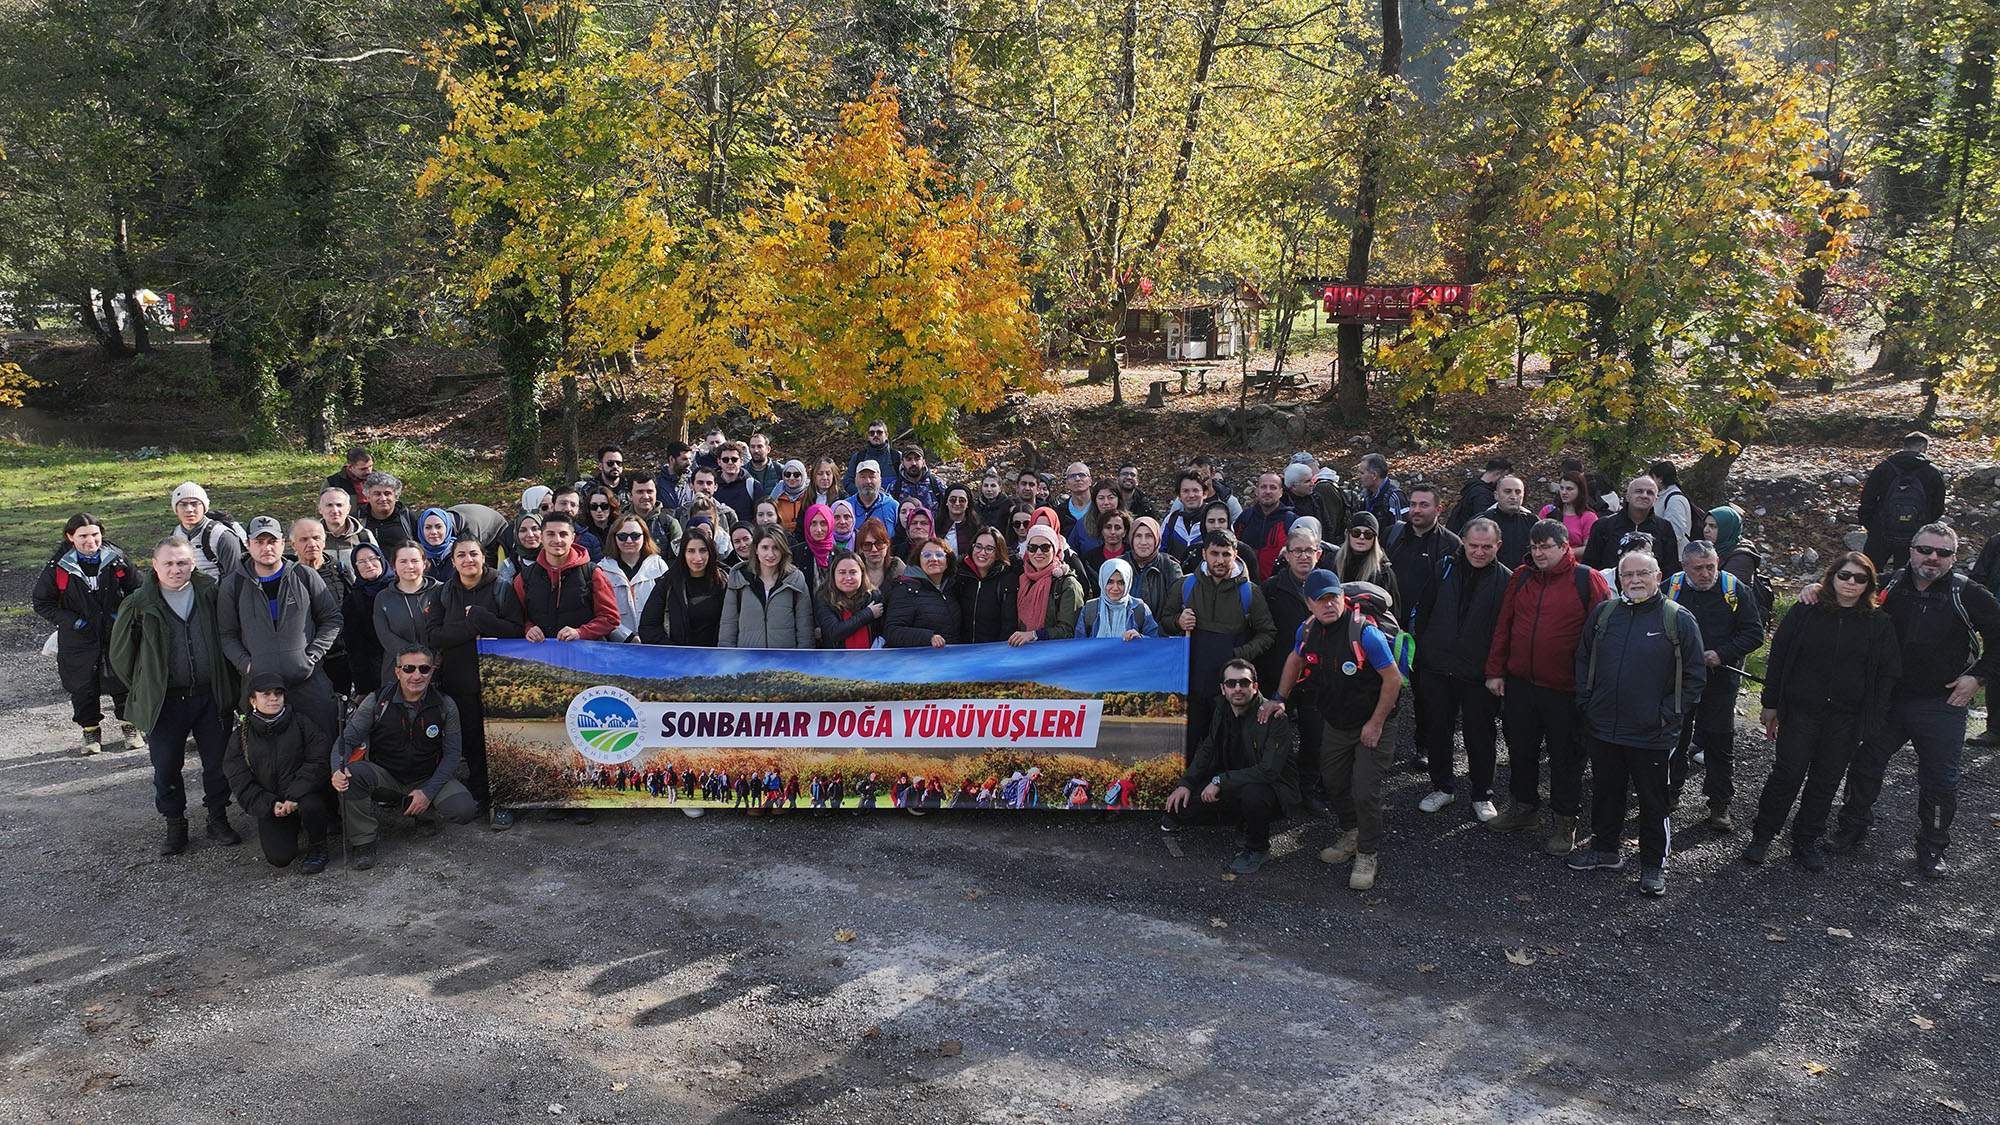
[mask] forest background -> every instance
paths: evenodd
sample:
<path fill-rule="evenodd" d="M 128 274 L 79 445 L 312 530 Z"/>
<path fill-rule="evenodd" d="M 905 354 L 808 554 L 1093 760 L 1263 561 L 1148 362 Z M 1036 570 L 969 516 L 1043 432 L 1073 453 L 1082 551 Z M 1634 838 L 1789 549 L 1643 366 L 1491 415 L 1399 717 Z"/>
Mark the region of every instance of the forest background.
<path fill-rule="evenodd" d="M 1476 287 L 1466 312 L 1423 316 L 1381 347 L 1342 325 L 1330 398 L 1343 419 L 1482 390 L 1538 357 L 1554 442 L 1582 441 L 1611 474 L 1668 447 L 1701 453 L 1690 479 L 1721 478 L 1788 383 L 1833 388 L 1861 368 L 1920 381 L 1923 423 L 1945 391 L 1996 400 L 1994 74 L 2000 6 L 1988 0 L 1486 0 L 1470 3 L 1160 0 L 574 3 L 219 0 L 152 6 L 124 0 L 20 0 L 0 8 L 0 286 L 17 321 L 55 316 L 81 328 L 112 358 L 152 349 L 140 292 L 173 291 L 207 345 L 218 409 L 239 409 L 253 443 L 330 449 L 363 401 L 368 372 L 404 342 L 438 340 L 491 347 L 508 386 L 507 477 L 576 464 L 579 414 L 604 395 L 653 400 L 671 435 L 731 409 L 762 415 L 779 403 L 886 417 L 947 448 L 958 416 L 1049 385 L 1051 367 L 1072 356 L 1121 401 L 1120 333 L 1127 311 L 1205 296 L 1266 303 L 1276 352 L 1323 279 L 1460 282 Z"/>

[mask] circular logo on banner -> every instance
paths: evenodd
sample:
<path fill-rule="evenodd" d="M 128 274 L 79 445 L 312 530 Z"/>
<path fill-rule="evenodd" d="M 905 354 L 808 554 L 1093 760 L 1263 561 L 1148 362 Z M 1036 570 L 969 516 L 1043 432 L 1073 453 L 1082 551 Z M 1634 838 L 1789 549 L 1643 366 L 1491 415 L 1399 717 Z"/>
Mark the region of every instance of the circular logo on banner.
<path fill-rule="evenodd" d="M 637 711 L 637 700 L 624 690 L 610 686 L 597 686 L 586 690 L 574 697 L 567 711 L 566 722 L 567 731 L 574 747 L 588 759 L 601 764 L 614 765 L 625 763 L 637 756 L 641 739 L 641 726 Z"/>

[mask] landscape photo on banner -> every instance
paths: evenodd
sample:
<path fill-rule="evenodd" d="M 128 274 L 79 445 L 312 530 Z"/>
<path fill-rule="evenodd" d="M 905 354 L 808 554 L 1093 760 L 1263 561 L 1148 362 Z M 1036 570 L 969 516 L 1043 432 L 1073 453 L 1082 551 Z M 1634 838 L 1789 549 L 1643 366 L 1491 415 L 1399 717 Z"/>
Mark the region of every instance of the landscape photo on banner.
<path fill-rule="evenodd" d="M 480 669 L 490 772 L 495 803 L 512 807 L 643 807 L 699 809 L 1159 808 L 1182 774 L 1188 642 L 1182 637 L 860 650 L 717 649 L 582 642 L 479 641 Z"/>

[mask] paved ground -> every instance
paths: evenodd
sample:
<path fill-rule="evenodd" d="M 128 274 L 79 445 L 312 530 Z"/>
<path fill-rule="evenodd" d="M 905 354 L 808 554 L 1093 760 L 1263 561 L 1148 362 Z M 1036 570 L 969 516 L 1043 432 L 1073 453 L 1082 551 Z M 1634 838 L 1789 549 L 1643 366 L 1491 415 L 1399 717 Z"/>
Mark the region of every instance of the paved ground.
<path fill-rule="evenodd" d="M 160 861 L 143 754 L 77 758 L 37 621 L 0 617 L 0 708 L 0 904 L 0 1121 L 433 1120 L 927 1122 L 1990 1121 L 2000 1117 L 2000 946 L 1994 935 L 1998 768 L 1991 754 L 1970 760 L 1950 883 L 1919 883 L 1903 825 L 1822 876 L 1737 862 L 1741 842 L 1685 830 L 1664 901 L 1641 899 L 1631 878 L 1569 873 L 1522 838 L 1492 839 L 1459 804 L 1433 817 L 1415 811 L 1423 778 L 1398 776 L 1380 887 L 1361 896 L 1315 857 L 1332 832 L 1320 822 L 1292 830 L 1260 876 L 1226 883 L 1229 834 L 1190 830 L 1184 860 L 1168 856 L 1150 819 L 960 813 L 926 817 L 609 815 L 590 827 L 530 818 L 508 835 L 459 827 L 432 841 L 393 831 L 374 872 L 273 873 L 247 844 Z M 1914 802 L 1907 756 L 1894 771 L 1884 805 L 1907 822 Z M 25 578 L 0 575 L 0 605 L 25 603 Z M 1767 757 L 1759 748 L 1745 772 L 1759 785 Z"/>

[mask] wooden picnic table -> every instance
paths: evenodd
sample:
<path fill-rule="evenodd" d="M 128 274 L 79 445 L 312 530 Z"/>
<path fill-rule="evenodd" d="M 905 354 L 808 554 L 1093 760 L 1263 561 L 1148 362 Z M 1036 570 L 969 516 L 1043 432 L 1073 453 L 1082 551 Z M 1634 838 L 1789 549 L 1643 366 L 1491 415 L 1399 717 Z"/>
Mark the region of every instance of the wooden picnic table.
<path fill-rule="evenodd" d="M 1268 398 L 1274 399 L 1282 392 L 1298 394 L 1311 389 L 1312 383 L 1306 373 L 1299 371 L 1277 371 L 1265 370 L 1252 373 L 1246 377 L 1246 390 L 1259 392 Z"/>
<path fill-rule="evenodd" d="M 1209 389 L 1207 383 L 1207 376 L 1213 369 L 1214 365 L 1206 364 L 1187 364 L 1176 368 L 1180 378 L 1180 392 L 1184 394 L 1189 392 L 1188 381 L 1191 376 L 1197 377 L 1197 393 L 1206 393 Z M 1226 390 L 1226 378 L 1218 382 L 1218 388 Z"/>

